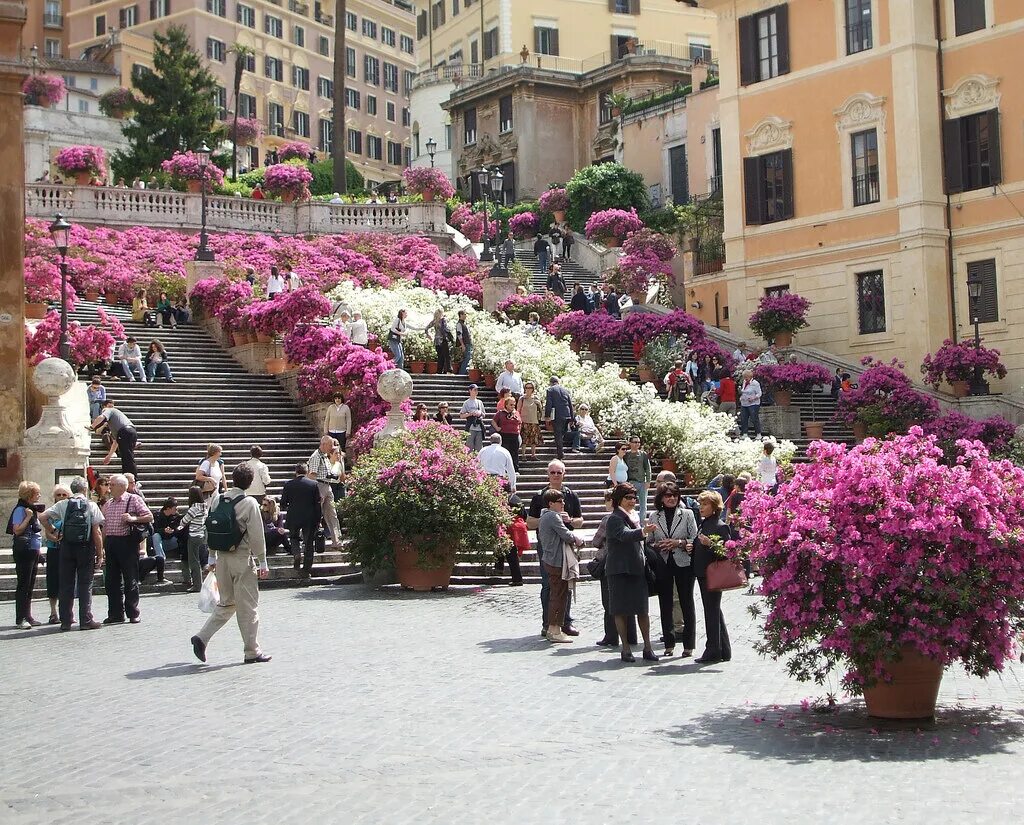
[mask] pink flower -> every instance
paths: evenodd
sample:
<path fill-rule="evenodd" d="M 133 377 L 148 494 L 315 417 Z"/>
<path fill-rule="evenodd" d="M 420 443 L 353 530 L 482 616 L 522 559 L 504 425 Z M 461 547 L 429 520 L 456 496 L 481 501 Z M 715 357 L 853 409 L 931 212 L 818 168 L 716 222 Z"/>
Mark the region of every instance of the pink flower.
<path fill-rule="evenodd" d="M 627 211 L 620 209 L 609 209 L 596 212 L 591 215 L 586 224 L 585 231 L 587 238 L 600 240 L 610 238 L 614 238 L 623 241 L 632 233 L 638 231 L 644 227 L 634 207 Z"/>
<path fill-rule="evenodd" d="M 177 152 L 168 160 L 162 162 L 161 167 L 164 171 L 181 180 L 211 181 L 214 186 L 223 184 L 224 174 L 222 170 L 211 161 L 204 163 L 196 153 L 190 152 Z"/>
<path fill-rule="evenodd" d="M 440 168 L 430 167 L 408 167 L 403 172 L 402 178 L 410 192 L 422 195 L 430 191 L 444 200 L 452 197 L 455 193 L 455 189 L 448 177 Z"/>
<path fill-rule="evenodd" d="M 293 199 L 301 199 L 309 196 L 309 185 L 312 181 L 312 174 L 305 166 L 288 163 L 284 163 L 269 166 L 264 173 L 263 184 L 264 191 L 276 196 L 290 195 Z"/>
<path fill-rule="evenodd" d="M 569 209 L 570 203 L 566 188 L 557 187 L 549 189 L 542 193 L 539 199 L 539 204 L 541 209 L 546 212 L 552 213 L 556 211 L 565 211 Z"/>

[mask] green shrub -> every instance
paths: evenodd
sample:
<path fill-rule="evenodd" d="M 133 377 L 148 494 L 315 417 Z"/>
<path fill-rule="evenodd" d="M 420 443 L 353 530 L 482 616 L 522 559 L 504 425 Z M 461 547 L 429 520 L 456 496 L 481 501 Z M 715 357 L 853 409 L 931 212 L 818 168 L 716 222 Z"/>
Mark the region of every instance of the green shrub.
<path fill-rule="evenodd" d="M 648 211 L 649 203 L 646 185 L 641 175 L 617 163 L 606 163 L 586 167 L 578 171 L 566 185 L 571 207 L 568 212 L 568 223 L 576 230 L 582 232 L 590 215 L 594 212 L 613 208 L 627 210 L 634 207 L 638 212 Z"/>

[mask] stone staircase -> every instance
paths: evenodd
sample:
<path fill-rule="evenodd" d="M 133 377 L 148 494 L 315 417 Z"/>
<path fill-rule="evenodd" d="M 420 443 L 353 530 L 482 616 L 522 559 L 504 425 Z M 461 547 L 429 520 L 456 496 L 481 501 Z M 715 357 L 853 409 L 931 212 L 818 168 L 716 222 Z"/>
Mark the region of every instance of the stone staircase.
<path fill-rule="evenodd" d="M 594 286 L 600 281 L 599 277 L 573 260 L 558 262 L 561 268 L 561 274 L 567 285 L 567 291 L 565 297 L 567 304 L 571 297 L 577 284 L 581 284 L 585 287 L 589 285 Z M 531 292 L 542 293 L 546 290 L 547 271 L 541 271 L 538 258 L 531 249 L 516 249 L 516 258 L 531 274 Z"/>

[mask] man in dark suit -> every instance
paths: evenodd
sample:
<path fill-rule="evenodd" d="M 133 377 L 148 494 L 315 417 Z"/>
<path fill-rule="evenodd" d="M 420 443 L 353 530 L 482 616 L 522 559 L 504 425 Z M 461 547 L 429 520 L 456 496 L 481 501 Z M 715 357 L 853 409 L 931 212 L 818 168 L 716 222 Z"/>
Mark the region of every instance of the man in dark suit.
<path fill-rule="evenodd" d="M 569 424 L 574 420 L 574 410 L 570 395 L 566 389 L 560 385 L 558 376 L 552 376 L 549 380 L 550 385 L 546 392 L 545 407 L 545 419 L 553 421 L 554 440 L 557 458 L 562 459 L 564 455 L 563 445 Z"/>
<path fill-rule="evenodd" d="M 310 578 L 315 547 L 314 543 L 321 516 L 321 500 L 319 488 L 316 482 L 307 476 L 307 467 L 303 464 L 297 464 L 295 468 L 295 477 L 284 484 L 280 505 L 286 512 L 285 523 L 290 533 L 292 554 L 294 558 L 294 569 L 299 570 L 302 563 L 301 578 L 306 579 Z"/>

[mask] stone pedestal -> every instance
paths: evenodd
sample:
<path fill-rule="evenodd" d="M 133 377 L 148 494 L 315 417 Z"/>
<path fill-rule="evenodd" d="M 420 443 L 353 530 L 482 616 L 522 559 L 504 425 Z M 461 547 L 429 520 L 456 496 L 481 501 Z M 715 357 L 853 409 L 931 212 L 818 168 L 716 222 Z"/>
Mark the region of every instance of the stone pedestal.
<path fill-rule="evenodd" d="M 219 278 L 224 276 L 224 267 L 222 263 L 217 261 L 197 261 L 193 260 L 185 263 L 187 285 L 186 288 L 186 295 L 190 294 L 195 286 L 198 282 L 207 278 Z"/>
<path fill-rule="evenodd" d="M 792 439 L 801 437 L 802 433 L 799 409 L 794 407 L 781 407 L 777 405 L 762 406 L 760 412 L 760 422 L 763 431 L 770 433 L 778 438 Z"/>
<path fill-rule="evenodd" d="M 391 409 L 387 416 L 387 421 L 383 429 L 375 435 L 374 441 L 375 446 L 405 430 L 405 415 L 399 408 L 404 401 L 411 397 L 413 390 L 413 383 L 411 377 L 406 371 L 399 369 L 392 369 L 383 373 L 378 380 L 377 386 L 379 395 L 390 404 Z"/>
<path fill-rule="evenodd" d="M 482 281 L 483 297 L 483 309 L 489 313 L 495 311 L 498 303 L 510 296 L 516 294 L 518 284 L 513 278 L 488 276 Z"/>

